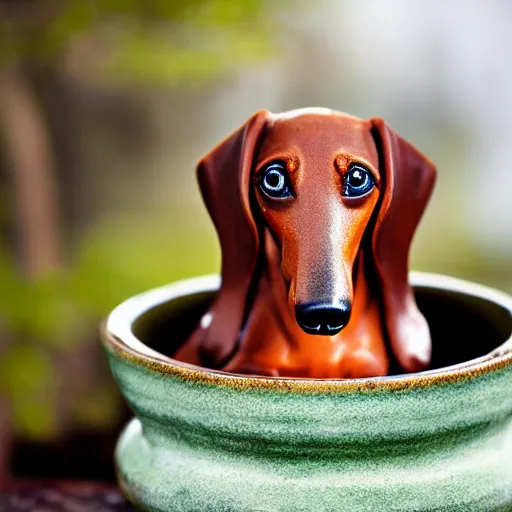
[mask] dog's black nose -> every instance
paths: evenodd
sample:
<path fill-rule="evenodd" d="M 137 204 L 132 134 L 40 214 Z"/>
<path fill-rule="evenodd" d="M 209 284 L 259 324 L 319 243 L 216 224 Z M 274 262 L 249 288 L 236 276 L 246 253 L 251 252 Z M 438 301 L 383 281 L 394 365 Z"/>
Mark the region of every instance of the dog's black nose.
<path fill-rule="evenodd" d="M 350 306 L 347 302 L 331 303 L 316 303 L 299 304 L 295 308 L 296 319 L 300 327 L 308 334 L 327 335 L 332 336 L 341 331 L 348 323 L 350 316 Z"/>

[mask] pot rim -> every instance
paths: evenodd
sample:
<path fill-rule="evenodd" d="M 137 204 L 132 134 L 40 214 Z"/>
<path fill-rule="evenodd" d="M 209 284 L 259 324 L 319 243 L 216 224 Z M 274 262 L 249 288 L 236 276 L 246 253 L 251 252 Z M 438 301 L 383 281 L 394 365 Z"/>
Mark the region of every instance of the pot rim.
<path fill-rule="evenodd" d="M 164 355 L 147 346 L 134 335 L 132 328 L 135 322 L 144 314 L 155 307 L 188 295 L 217 291 L 220 285 L 220 277 L 216 275 L 206 275 L 182 280 L 141 293 L 126 300 L 116 307 L 109 315 L 102 329 L 102 341 L 106 348 L 118 357 L 163 375 L 177 377 L 184 381 L 225 386 L 237 389 L 249 389 L 283 390 L 302 392 L 352 392 L 388 390 L 396 391 L 405 389 L 429 387 L 435 384 L 453 384 L 508 367 L 512 364 L 512 333 L 504 343 L 486 355 L 454 365 L 421 372 L 399 375 L 351 379 L 326 379 L 256 376 L 231 373 L 188 364 Z M 413 288 L 421 288 L 443 290 L 483 299 L 499 305 L 508 311 L 512 317 L 512 296 L 492 288 L 464 280 L 439 274 L 420 272 L 410 272 L 409 278 Z"/>

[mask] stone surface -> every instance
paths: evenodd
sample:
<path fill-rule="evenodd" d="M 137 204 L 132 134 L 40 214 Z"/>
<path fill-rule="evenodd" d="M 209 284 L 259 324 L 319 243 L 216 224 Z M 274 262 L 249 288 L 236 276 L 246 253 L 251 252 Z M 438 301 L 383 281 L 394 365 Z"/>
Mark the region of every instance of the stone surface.
<path fill-rule="evenodd" d="M 134 511 L 133 507 L 127 502 L 116 487 L 99 484 L 75 482 L 71 483 L 53 482 L 13 482 L 6 484 L 0 485 L 0 512 L 130 512 Z"/>

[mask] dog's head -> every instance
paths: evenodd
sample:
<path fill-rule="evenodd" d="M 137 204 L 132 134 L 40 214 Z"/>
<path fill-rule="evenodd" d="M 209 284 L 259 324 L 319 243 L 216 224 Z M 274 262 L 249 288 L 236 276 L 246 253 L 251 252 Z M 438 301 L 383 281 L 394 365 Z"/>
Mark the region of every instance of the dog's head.
<path fill-rule="evenodd" d="M 222 250 L 222 286 L 211 309 L 212 317 L 204 346 L 206 359 L 218 364 L 232 353 L 245 318 L 258 266 L 263 226 L 256 222 L 255 217 L 270 230 L 281 251 L 281 269 L 288 288 L 289 306 L 303 330 L 311 334 L 334 335 L 348 323 L 353 299 L 353 268 L 364 237 L 368 240 L 366 257 L 370 259 L 383 310 L 385 327 L 395 356 L 406 371 L 415 371 L 425 366 L 430 358 L 430 338 L 427 324 L 417 309 L 407 277 L 409 248 L 415 229 L 430 196 L 435 179 L 435 166 L 380 119 L 363 120 L 325 109 L 305 109 L 276 115 L 263 111 L 256 114 L 242 127 L 209 153 L 199 164 L 198 177 L 204 199 L 217 230 Z"/>

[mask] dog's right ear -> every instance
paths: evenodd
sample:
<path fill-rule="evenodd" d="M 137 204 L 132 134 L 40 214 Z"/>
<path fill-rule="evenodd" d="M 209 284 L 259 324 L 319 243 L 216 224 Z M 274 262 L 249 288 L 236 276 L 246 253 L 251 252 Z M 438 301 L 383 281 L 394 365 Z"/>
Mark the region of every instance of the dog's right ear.
<path fill-rule="evenodd" d="M 380 163 L 382 178 L 382 187 L 379 210 L 373 232 L 372 245 L 374 263 L 381 286 L 382 300 L 385 322 L 392 350 L 402 368 L 407 372 L 417 372 L 425 369 L 430 362 L 431 350 L 431 338 L 428 324 L 416 305 L 414 294 L 408 280 L 408 258 L 411 241 L 431 195 L 436 179 L 436 169 L 433 163 L 412 145 L 401 137 L 382 118 L 373 118 L 371 122 L 376 145 L 380 155 Z"/>
<path fill-rule="evenodd" d="M 264 129 L 271 117 L 269 111 L 260 111 L 255 114 L 240 128 L 217 146 L 200 161 L 197 170 L 198 180 L 205 204 L 216 228 L 222 252 L 221 287 L 209 311 L 211 315 L 211 322 L 201 337 L 200 353 L 206 364 L 217 368 L 234 352 L 244 317 L 248 294 L 255 269 L 260 244 L 258 230 L 252 215 L 249 196 L 251 172 L 255 153 Z"/>

